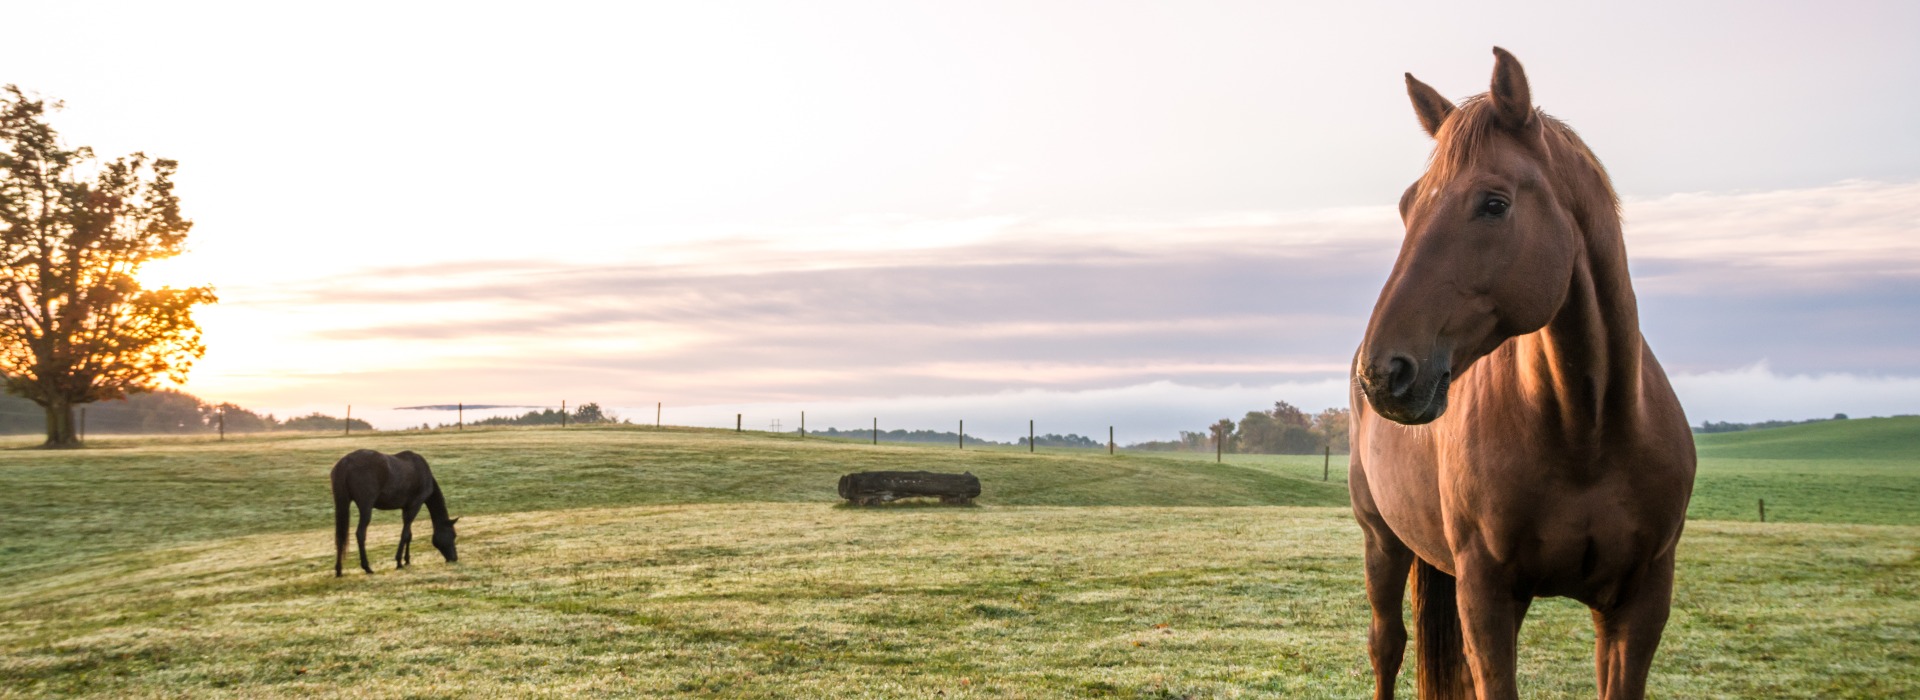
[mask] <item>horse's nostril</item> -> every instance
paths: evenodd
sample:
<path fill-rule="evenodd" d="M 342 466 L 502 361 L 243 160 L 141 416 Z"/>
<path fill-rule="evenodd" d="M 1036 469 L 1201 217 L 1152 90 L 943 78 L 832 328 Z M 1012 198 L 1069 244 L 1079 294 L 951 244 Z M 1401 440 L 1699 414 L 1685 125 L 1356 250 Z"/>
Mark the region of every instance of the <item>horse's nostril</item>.
<path fill-rule="evenodd" d="M 1414 382 L 1416 371 L 1414 363 L 1405 357 L 1396 356 L 1390 359 L 1387 380 L 1387 385 L 1390 395 L 1397 397 L 1405 395 L 1411 388 Z"/>

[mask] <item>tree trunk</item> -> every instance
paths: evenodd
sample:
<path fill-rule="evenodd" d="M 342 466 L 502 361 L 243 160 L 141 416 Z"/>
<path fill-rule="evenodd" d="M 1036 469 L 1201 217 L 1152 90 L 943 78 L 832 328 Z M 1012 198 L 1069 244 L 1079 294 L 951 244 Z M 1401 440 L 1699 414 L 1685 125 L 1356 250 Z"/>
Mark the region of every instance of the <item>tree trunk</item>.
<path fill-rule="evenodd" d="M 75 432 L 74 410 L 71 403 L 64 401 L 56 401 L 45 404 L 47 437 L 43 447 L 54 448 L 76 447 L 80 444 Z"/>

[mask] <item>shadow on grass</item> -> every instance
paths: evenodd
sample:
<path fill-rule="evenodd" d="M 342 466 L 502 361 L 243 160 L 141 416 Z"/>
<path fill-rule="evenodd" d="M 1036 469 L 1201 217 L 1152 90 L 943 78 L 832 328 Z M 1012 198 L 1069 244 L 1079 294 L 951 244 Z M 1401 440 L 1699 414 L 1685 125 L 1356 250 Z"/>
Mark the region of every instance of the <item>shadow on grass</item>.
<path fill-rule="evenodd" d="M 934 499 L 911 498 L 897 500 L 889 503 L 873 505 L 858 505 L 843 501 L 832 506 L 834 510 L 851 511 L 864 511 L 879 512 L 899 510 L 924 510 L 935 509 L 973 510 L 982 508 L 978 503 L 954 504 L 943 503 Z"/>

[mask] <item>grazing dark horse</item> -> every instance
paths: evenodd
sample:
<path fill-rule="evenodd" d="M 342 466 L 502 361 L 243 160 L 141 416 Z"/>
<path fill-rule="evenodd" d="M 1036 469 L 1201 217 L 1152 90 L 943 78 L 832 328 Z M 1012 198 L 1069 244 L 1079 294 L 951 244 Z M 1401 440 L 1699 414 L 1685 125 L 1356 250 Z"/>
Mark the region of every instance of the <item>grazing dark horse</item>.
<path fill-rule="evenodd" d="M 1641 698 L 1670 607 L 1675 558 L 1695 471 L 1694 446 L 1681 407 L 1639 329 L 1615 194 L 1601 164 L 1570 128 L 1534 108 L 1521 64 L 1497 47 L 1491 90 L 1457 106 L 1408 74 L 1406 81 L 1419 122 L 1437 141 L 1428 170 L 1400 199 L 1406 235 L 1353 363 L 1352 507 L 1365 535 L 1366 588 L 1373 615 L 1368 638 L 1379 698 L 1391 698 L 1406 642 L 1401 597 L 1412 580 L 1420 698 L 1516 698 L 1516 643 L 1522 620 L 1536 596 L 1569 596 L 1592 608 L 1598 689 L 1602 699 Z"/>
<path fill-rule="evenodd" d="M 360 512 L 357 534 L 361 568 L 371 574 L 366 553 L 366 533 L 374 509 L 402 510 L 403 526 L 395 557 L 396 569 L 410 564 L 411 525 L 423 505 L 428 509 L 434 528 L 432 542 L 449 563 L 457 560 L 454 525 L 459 518 L 449 518 L 444 496 L 425 459 L 410 450 L 390 455 L 362 448 L 350 453 L 339 460 L 331 471 L 331 484 L 336 512 L 336 577 L 340 576 L 346 551 L 350 504 L 357 504 Z"/>

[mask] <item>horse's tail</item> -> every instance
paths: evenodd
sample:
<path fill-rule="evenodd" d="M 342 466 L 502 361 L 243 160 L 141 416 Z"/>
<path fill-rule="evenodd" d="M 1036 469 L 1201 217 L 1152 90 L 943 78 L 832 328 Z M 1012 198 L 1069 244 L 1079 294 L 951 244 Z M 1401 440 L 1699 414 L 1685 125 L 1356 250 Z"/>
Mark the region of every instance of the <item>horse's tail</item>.
<path fill-rule="evenodd" d="M 1416 557 L 1411 576 L 1414 624 L 1416 631 L 1417 695 L 1420 700 L 1469 700 L 1475 696 L 1474 686 L 1465 655 L 1462 629 L 1457 603 L 1455 578 L 1441 571 Z"/>
<path fill-rule="evenodd" d="M 336 576 L 341 575 L 342 565 L 347 549 L 351 499 L 347 489 L 341 479 L 336 477 L 333 481 L 333 492 L 335 507 L 336 560 Z"/>

